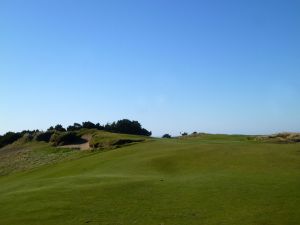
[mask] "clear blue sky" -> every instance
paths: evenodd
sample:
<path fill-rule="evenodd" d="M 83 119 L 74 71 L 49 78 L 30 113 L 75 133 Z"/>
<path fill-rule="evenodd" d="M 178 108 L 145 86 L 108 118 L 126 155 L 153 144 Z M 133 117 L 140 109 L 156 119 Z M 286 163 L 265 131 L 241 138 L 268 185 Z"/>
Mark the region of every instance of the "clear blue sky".
<path fill-rule="evenodd" d="M 88 120 L 103 123 L 125 118 L 138 120 L 156 135 L 167 133 L 175 135 L 182 131 L 200 131 L 218 133 L 271 133 L 281 131 L 300 131 L 300 1 L 277 0 L 194 0 L 138 0 L 134 1 L 120 0 L 77 0 L 0 0 L 0 133 L 30 129 L 44 129 L 58 123 L 64 125 Z"/>

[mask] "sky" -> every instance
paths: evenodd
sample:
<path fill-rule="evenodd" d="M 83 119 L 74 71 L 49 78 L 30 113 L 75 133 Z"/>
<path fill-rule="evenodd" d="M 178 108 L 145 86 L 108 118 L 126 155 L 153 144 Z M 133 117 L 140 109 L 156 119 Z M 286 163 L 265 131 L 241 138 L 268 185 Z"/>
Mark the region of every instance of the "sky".
<path fill-rule="evenodd" d="M 177 135 L 181 132 L 193 132 L 257 134 L 266 134 L 284 131 L 300 131 L 300 1 L 280 0 L 119 0 L 0 0 L 0 134 L 10 131 L 20 131 L 26 129 L 45 129 L 58 123 L 66 126 L 75 122 L 90 121 L 103 124 L 125 118 L 138 121 L 156 137 L 166 133 Z"/>

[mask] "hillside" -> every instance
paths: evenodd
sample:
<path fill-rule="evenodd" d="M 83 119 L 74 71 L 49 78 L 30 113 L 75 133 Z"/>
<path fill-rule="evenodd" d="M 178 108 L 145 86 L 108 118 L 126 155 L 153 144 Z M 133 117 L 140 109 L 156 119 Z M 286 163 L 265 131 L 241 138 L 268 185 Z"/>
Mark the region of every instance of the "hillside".
<path fill-rule="evenodd" d="M 278 225 L 299 224 L 300 218 L 300 144 L 283 144 L 259 142 L 243 136 L 207 135 L 176 139 L 152 139 L 148 141 L 103 151 L 90 151 L 62 150 L 68 152 L 66 157 L 47 165 L 42 165 L 33 169 L 23 171 L 0 177 L 0 224 L 26 224 L 30 225 L 41 224 L 49 225 L 54 224 L 120 224 L 129 225 L 134 224 L 151 225 L 158 224 L 171 225 L 198 224 L 213 225 L 219 224 L 230 225 Z M 102 134 L 98 133 L 97 141 L 101 139 Z"/>
<path fill-rule="evenodd" d="M 72 133 L 75 137 L 75 143 L 72 136 L 72 140 L 62 139 L 71 132 L 65 132 L 57 133 L 55 139 L 59 144 L 57 145 L 52 142 L 48 142 L 32 140 L 25 140 L 26 134 L 21 138 L 13 143 L 2 148 L 0 148 L 0 176 L 21 171 L 28 170 L 49 164 L 53 164 L 58 162 L 80 158 L 99 152 L 111 150 L 132 144 L 142 142 L 147 140 L 151 140 L 151 138 L 138 135 L 120 134 L 97 130 L 95 129 L 82 129 Z M 69 142 L 63 146 L 62 142 Z M 78 143 L 78 139 L 83 141 Z M 89 150 L 87 151 L 81 151 L 83 150 Z"/>

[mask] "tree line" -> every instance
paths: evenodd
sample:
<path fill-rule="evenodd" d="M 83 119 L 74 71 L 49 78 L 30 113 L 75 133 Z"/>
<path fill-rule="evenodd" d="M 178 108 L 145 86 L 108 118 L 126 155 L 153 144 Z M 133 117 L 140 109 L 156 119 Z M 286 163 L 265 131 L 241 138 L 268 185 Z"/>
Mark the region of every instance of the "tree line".
<path fill-rule="evenodd" d="M 152 132 L 147 130 L 137 121 L 124 119 L 111 123 L 107 123 L 106 125 L 102 125 L 99 123 L 94 124 L 93 122 L 88 121 L 80 123 L 75 123 L 64 128 L 60 123 L 54 126 L 49 127 L 46 132 L 41 131 L 37 130 L 25 130 L 21 132 L 8 132 L 0 137 L 0 148 L 7 145 L 12 143 L 18 140 L 26 134 L 29 139 L 34 139 L 38 141 L 44 141 L 49 142 L 54 133 L 59 132 L 73 132 L 78 131 L 82 129 L 93 129 L 100 130 L 117 133 L 131 134 L 136 135 L 151 136 Z"/>
<path fill-rule="evenodd" d="M 142 127 L 140 123 L 137 121 L 133 121 L 126 119 L 122 119 L 124 120 L 118 120 L 117 122 L 109 123 L 105 124 L 107 125 L 102 125 L 99 123 L 95 124 L 89 121 L 85 122 L 80 123 L 82 124 L 76 123 L 72 124 L 74 125 L 67 126 L 67 128 L 65 128 L 61 125 L 59 124 L 55 126 L 52 126 L 46 130 L 48 131 L 52 131 L 52 130 L 64 132 L 65 131 L 77 131 L 83 129 L 94 129 L 107 131 L 117 133 L 132 134 L 136 135 L 151 136 L 152 132 L 149 131 Z"/>

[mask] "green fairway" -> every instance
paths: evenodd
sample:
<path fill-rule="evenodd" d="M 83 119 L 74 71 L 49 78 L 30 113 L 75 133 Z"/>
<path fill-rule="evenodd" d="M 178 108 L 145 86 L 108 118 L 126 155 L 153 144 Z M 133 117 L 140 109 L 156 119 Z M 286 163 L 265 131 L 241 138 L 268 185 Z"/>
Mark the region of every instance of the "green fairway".
<path fill-rule="evenodd" d="M 75 225 L 86 224 L 97 225 L 237 225 L 295 225 L 300 224 L 300 144 L 283 144 L 258 142 L 244 136 L 206 135 L 197 137 L 189 137 L 177 139 L 153 139 L 109 151 L 99 151 L 87 153 L 74 152 L 74 156 L 67 150 L 68 157 L 54 163 L 35 167 L 0 177 L 0 225 Z M 47 152 L 56 150 L 53 148 L 47 147 Z"/>

